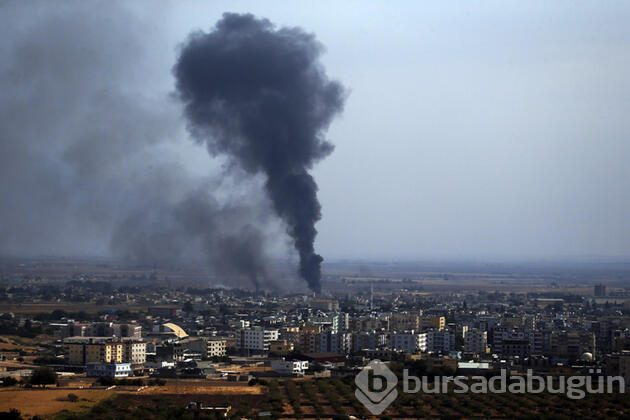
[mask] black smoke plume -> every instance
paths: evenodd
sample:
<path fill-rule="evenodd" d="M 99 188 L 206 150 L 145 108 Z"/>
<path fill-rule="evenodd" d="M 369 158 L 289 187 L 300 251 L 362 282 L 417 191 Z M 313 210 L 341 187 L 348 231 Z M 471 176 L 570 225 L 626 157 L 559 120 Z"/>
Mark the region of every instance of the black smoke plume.
<path fill-rule="evenodd" d="M 210 33 L 194 32 L 182 47 L 174 71 L 179 95 L 184 103 L 190 131 L 197 140 L 205 143 L 212 154 L 225 154 L 246 171 L 252 174 L 263 172 L 266 176 L 266 189 L 276 212 L 286 224 L 300 258 L 300 274 L 314 291 L 320 291 L 321 263 L 323 258 L 314 252 L 314 242 L 317 232 L 314 225 L 321 217 L 321 207 L 316 195 L 318 186 L 308 171 L 316 161 L 328 155 L 334 147 L 322 137 L 333 117 L 342 110 L 345 95 L 342 85 L 329 79 L 318 60 L 323 48 L 313 36 L 298 28 L 276 28 L 270 21 L 252 16 L 226 13 Z"/>
<path fill-rule="evenodd" d="M 173 101 L 170 74 L 172 43 L 156 23 L 166 17 L 154 7 L 139 15 L 129 2 L 93 1 L 82 2 L 42 3 L 0 1 L 0 194 L 0 256 L 110 256 L 147 267 L 200 267 L 222 285 L 276 289 L 285 265 L 270 259 L 269 245 L 277 236 L 276 217 L 257 179 L 242 180 L 242 176 L 217 177 L 217 163 L 206 159 L 207 167 L 191 165 L 190 154 L 204 149 L 190 144 L 181 116 L 181 104 Z"/>

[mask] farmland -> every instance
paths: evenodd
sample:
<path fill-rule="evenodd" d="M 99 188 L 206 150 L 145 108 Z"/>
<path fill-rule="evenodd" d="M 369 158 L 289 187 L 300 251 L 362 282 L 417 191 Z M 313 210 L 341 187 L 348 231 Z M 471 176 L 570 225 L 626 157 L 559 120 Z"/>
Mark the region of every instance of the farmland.
<path fill-rule="evenodd" d="M 351 416 L 374 418 L 354 396 L 355 388 L 353 378 L 344 378 L 313 380 L 273 380 L 262 386 L 251 386 L 236 384 L 223 384 L 194 381 L 182 381 L 178 384 L 170 383 L 166 386 L 144 389 L 140 393 L 130 389 L 102 390 L 83 390 L 71 391 L 81 398 L 75 404 L 64 399 L 70 391 L 53 389 L 41 390 L 17 390 L 1 391 L 1 411 L 14 407 L 29 415 L 37 414 L 61 420 L 70 418 L 77 419 L 116 418 L 122 419 L 143 418 L 194 418 L 193 414 L 186 409 L 187 404 L 193 401 L 209 406 L 233 406 L 230 417 L 255 416 L 266 412 L 273 417 L 290 418 L 326 418 Z M 405 394 L 399 386 L 397 400 L 379 417 L 384 418 L 424 418 L 441 417 L 476 418 L 480 417 L 521 418 L 538 417 L 542 418 L 569 419 L 577 417 L 592 418 L 617 418 L 630 408 L 630 398 L 623 394 L 592 394 L 581 400 L 572 400 L 564 395 L 540 394 L 431 394 L 427 393 Z"/>

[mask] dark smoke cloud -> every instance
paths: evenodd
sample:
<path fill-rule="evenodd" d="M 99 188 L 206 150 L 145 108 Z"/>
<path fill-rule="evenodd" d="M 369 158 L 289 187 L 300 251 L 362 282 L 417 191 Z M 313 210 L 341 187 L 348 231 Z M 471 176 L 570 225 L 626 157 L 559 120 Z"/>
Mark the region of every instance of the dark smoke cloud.
<path fill-rule="evenodd" d="M 267 20 L 252 16 L 226 13 L 210 33 L 194 32 L 181 50 L 179 59 L 174 69 L 179 94 L 184 103 L 190 131 L 196 139 L 206 143 L 211 154 L 227 154 L 238 165 L 250 173 L 264 173 L 266 177 L 266 189 L 276 212 L 285 222 L 300 258 L 299 271 L 312 290 L 319 291 L 322 257 L 314 252 L 314 242 L 317 232 L 314 225 L 321 217 L 320 205 L 317 199 L 317 185 L 308 171 L 315 162 L 329 154 L 334 147 L 322 137 L 333 117 L 342 110 L 345 92 L 339 83 L 329 80 L 318 60 L 323 48 L 313 36 L 297 28 L 276 28 Z"/>
<path fill-rule="evenodd" d="M 270 260 L 265 252 L 274 236 L 271 204 L 267 198 L 257 193 L 261 185 L 236 174 L 216 178 L 210 169 L 201 173 L 187 168 L 187 160 L 176 153 L 189 141 L 181 116 L 180 104 L 172 100 L 169 76 L 172 47 L 162 36 L 159 27 L 153 23 L 161 18 L 150 14 L 141 19 L 119 2 L 0 2 L 0 179 L 0 255 L 112 255 L 138 263 L 162 266 L 183 261 L 205 264 L 211 273 L 230 278 L 230 285 L 273 287 Z"/>
<path fill-rule="evenodd" d="M 204 190 L 196 190 L 180 201 L 173 204 L 164 203 L 145 208 L 130 215 L 118 228 L 113 235 L 112 244 L 117 253 L 138 262 L 154 262 L 175 264 L 188 257 L 195 256 L 205 259 L 214 272 L 233 279 L 243 277 L 257 289 L 263 286 L 275 286 L 269 275 L 269 257 L 264 250 L 268 238 L 257 226 L 268 224 L 267 218 L 253 208 L 240 205 L 221 204 Z"/>

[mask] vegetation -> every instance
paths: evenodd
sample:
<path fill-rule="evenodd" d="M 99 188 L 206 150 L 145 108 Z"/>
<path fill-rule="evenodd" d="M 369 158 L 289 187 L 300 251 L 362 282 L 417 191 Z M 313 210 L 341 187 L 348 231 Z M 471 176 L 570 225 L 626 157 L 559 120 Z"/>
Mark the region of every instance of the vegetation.
<path fill-rule="evenodd" d="M 30 379 L 30 384 L 35 386 L 40 385 L 38 386 L 43 386 L 51 384 L 55 384 L 57 380 L 57 373 L 52 369 L 48 367 L 45 366 L 34 369 L 32 375 Z"/>
<path fill-rule="evenodd" d="M 19 410 L 15 409 L 12 409 L 6 412 L 0 412 L 0 420 L 20 420 L 23 418 Z"/>
<path fill-rule="evenodd" d="M 230 413 L 230 418 L 255 417 L 261 412 L 269 412 L 273 418 L 340 418 L 345 416 L 372 417 L 355 396 L 356 385 L 353 377 L 311 380 L 271 379 L 266 383 L 266 394 L 260 395 L 178 394 L 120 393 L 95 405 L 87 411 L 59 413 L 56 418 L 60 420 L 113 418 L 120 419 L 151 418 L 160 419 L 176 419 L 213 418 L 217 413 L 196 412 L 186 408 L 191 401 L 217 406 L 231 405 L 233 409 Z M 484 394 L 424 393 L 406 394 L 399 383 L 397 400 L 383 413 L 383 418 L 434 418 L 438 417 L 455 418 L 552 418 L 567 419 L 579 417 L 586 418 L 618 418 L 626 416 L 630 409 L 630 399 L 623 394 L 592 394 L 581 400 L 571 400 L 566 395 L 545 393 L 537 394 Z"/>
<path fill-rule="evenodd" d="M 7 387 L 16 385 L 18 382 L 15 378 L 11 377 L 6 377 L 0 380 L 0 386 Z"/>

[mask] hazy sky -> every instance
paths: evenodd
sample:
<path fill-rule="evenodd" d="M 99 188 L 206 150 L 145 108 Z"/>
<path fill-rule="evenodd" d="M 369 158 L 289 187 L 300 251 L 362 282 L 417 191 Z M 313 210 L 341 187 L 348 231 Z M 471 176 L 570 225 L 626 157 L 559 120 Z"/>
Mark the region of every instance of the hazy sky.
<path fill-rule="evenodd" d="M 344 1 L 292 2 L 251 1 L 127 2 L 113 9 L 108 2 L 94 4 L 88 22 L 113 23 L 113 31 L 90 32 L 90 23 L 84 27 L 96 47 L 90 54 L 98 55 L 102 45 L 125 43 L 115 26 L 134 25 L 135 47 L 149 73 L 115 84 L 116 88 L 159 97 L 166 102 L 174 87 L 171 71 L 178 46 L 192 30 L 209 30 L 224 12 L 249 12 L 283 26 L 299 26 L 315 35 L 327 47 L 322 59 L 329 76 L 342 82 L 350 90 L 342 116 L 333 122 L 327 136 L 337 149 L 314 169 L 323 211 L 316 248 L 327 258 L 549 258 L 573 256 L 630 256 L 630 24 L 630 2 L 588 2 L 485 1 L 481 2 Z M 0 52 L 26 37 L 51 10 L 45 3 L 28 2 L 28 7 L 7 7 L 0 23 L 13 22 L 1 31 Z M 189 139 L 182 121 L 174 117 L 172 134 L 164 150 L 191 172 L 201 174 L 220 165 Z M 103 79 L 122 70 L 137 55 L 127 50 L 118 55 L 103 58 L 113 67 L 94 76 Z M 107 249 L 108 236 L 96 228 L 89 243 L 97 253 Z M 74 21 L 85 19 L 86 9 L 69 7 L 59 13 Z M 11 194 L 10 172 L 2 171 L 3 195 Z M 181 111 L 175 103 L 164 107 L 177 115 Z M 18 100 L 5 92 L 3 102 Z M 132 14 L 118 21 L 116 13 Z M 69 253 L 81 248 L 68 245 Z M 54 241 L 45 241 L 54 250 Z M 46 56 L 39 65 L 47 66 Z"/>

